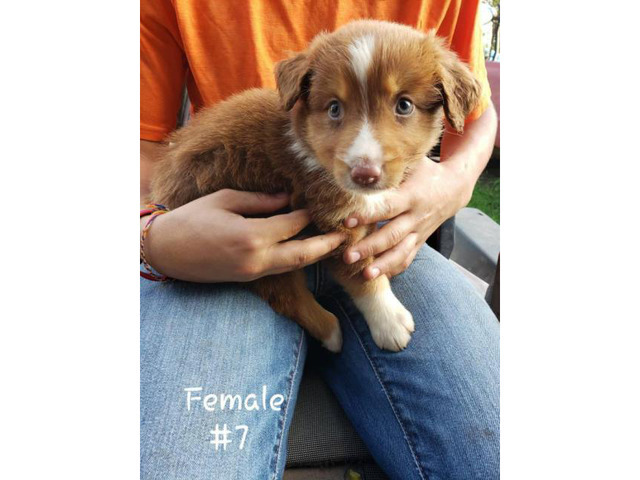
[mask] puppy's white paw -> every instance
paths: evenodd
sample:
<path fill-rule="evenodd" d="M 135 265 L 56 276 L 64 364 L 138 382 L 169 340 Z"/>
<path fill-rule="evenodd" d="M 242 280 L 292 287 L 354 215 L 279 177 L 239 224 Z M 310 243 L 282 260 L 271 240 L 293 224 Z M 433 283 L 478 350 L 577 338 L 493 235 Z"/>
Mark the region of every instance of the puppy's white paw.
<path fill-rule="evenodd" d="M 339 323 L 331 334 L 328 339 L 327 339 L 322 342 L 323 346 L 333 353 L 338 353 L 342 350 L 343 338 L 340 326 L 339 327 Z"/>
<path fill-rule="evenodd" d="M 373 322 L 369 322 L 370 330 L 375 343 L 380 348 L 396 352 L 402 350 L 407 346 L 411 339 L 411 334 L 414 330 L 414 324 L 412 316 L 401 304 L 401 309 L 393 313 L 388 312 L 389 316 L 386 318 L 378 318 Z"/>
<path fill-rule="evenodd" d="M 401 304 L 402 310 L 403 311 L 398 313 L 398 317 L 402 325 L 412 334 L 415 330 L 415 324 L 411 313 Z"/>
<path fill-rule="evenodd" d="M 406 309 L 389 289 L 374 295 L 353 299 L 362 312 L 369 327 L 374 341 L 380 348 L 392 351 L 400 351 L 407 346 L 415 329 L 415 325 L 411 313 Z"/>

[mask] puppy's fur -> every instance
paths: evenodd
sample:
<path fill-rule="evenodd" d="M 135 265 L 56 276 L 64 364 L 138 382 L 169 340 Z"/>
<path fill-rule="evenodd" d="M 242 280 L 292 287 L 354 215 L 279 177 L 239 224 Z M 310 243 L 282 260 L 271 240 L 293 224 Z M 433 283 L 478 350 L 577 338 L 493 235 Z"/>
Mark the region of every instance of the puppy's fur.
<path fill-rule="evenodd" d="M 173 134 L 160 162 L 152 186 L 152 201 L 176 208 L 199 197 L 225 188 L 272 193 L 283 191 L 292 192 L 292 208 L 308 208 L 316 226 L 322 233 L 338 230 L 348 232 L 348 239 L 326 262 L 335 278 L 351 296 L 368 323 L 374 340 L 379 347 L 395 351 L 405 348 L 414 329 L 412 316 L 393 294 L 386 275 L 366 282 L 360 272 L 373 260 L 365 259 L 348 266 L 339 259 L 344 249 L 366 236 L 374 228 L 368 225 L 346 230 L 341 223 L 351 214 L 361 212 L 384 212 L 386 208 L 385 192 L 398 187 L 414 165 L 422 161 L 438 140 L 443 128 L 443 112 L 455 130 L 462 131 L 465 118 L 477 103 L 480 87 L 466 66 L 432 33 L 422 33 L 403 25 L 362 19 L 349 24 L 330 34 L 318 34 L 307 50 L 277 64 L 276 68 L 277 92 L 265 89 L 248 90 L 197 114 L 187 126 Z M 296 321 L 333 352 L 341 350 L 342 336 L 336 317 L 321 307 L 307 289 L 303 272 L 298 271 L 263 278 L 251 283 L 251 287 L 277 311 Z M 354 169 L 364 167 L 380 172 L 377 182 L 354 182 Z M 398 114 L 397 105 L 401 98 L 408 99 L 415 107 L 409 115 Z M 330 116 L 333 101 L 340 102 L 340 118 Z"/>

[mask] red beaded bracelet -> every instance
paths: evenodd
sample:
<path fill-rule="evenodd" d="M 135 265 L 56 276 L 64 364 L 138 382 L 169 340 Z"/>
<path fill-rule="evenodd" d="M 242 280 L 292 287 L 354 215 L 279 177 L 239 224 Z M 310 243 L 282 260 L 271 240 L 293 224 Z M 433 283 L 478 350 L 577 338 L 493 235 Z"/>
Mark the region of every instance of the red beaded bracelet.
<path fill-rule="evenodd" d="M 144 248 L 144 242 L 148 234 L 149 229 L 154 220 L 159 216 L 169 211 L 166 207 L 160 204 L 150 204 L 144 209 L 140 210 L 140 218 L 147 216 L 150 217 L 146 223 L 141 233 L 140 240 L 140 257 L 141 263 L 146 271 L 140 271 L 140 275 L 144 278 L 149 280 L 162 282 L 169 280 L 169 277 L 155 272 L 146 259 Z"/>

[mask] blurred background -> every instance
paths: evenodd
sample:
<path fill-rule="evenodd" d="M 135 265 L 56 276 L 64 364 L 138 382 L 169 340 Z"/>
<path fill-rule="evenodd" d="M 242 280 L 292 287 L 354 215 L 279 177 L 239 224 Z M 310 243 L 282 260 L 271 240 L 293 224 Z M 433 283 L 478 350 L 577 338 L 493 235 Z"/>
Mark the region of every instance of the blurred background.
<path fill-rule="evenodd" d="M 500 0 L 482 0 L 480 6 L 481 21 L 483 34 L 483 43 L 486 65 L 492 92 L 492 100 L 500 118 Z M 499 123 L 494 152 L 487 168 L 480 178 L 476 187 L 469 207 L 477 208 L 485 213 L 499 224 L 500 220 L 500 125 Z"/>

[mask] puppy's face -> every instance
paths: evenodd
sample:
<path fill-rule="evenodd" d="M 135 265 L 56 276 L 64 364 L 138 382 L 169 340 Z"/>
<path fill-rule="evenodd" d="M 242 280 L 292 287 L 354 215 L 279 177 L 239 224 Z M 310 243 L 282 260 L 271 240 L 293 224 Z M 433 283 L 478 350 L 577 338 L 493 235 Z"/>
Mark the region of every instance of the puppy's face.
<path fill-rule="evenodd" d="M 437 142 L 442 131 L 443 108 L 450 124 L 458 131 L 462 130 L 465 118 L 475 106 L 479 95 L 479 85 L 465 65 L 432 34 L 425 34 L 402 25 L 373 21 L 358 21 L 351 23 L 331 34 L 323 34 L 315 38 L 308 50 L 278 64 L 276 70 L 278 88 L 286 110 L 293 110 L 294 140 L 293 150 L 301 156 L 309 169 L 323 168 L 332 174 L 337 184 L 347 190 L 365 193 L 399 186 L 411 165 L 423 158 Z"/>

